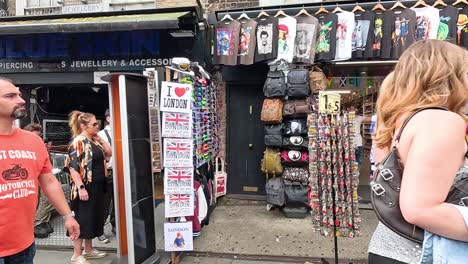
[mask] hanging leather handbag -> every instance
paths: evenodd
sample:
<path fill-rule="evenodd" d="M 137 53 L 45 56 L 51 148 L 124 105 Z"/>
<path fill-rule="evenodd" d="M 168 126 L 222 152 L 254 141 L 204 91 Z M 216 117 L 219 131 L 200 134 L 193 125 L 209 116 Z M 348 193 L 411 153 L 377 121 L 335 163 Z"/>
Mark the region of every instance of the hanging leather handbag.
<path fill-rule="evenodd" d="M 265 135 L 282 135 L 283 133 L 283 125 L 281 124 L 277 125 L 265 125 L 264 130 Z"/>
<path fill-rule="evenodd" d="M 289 137 L 284 137 L 282 140 L 282 146 L 285 148 L 295 150 L 303 150 L 308 149 L 308 144 L 309 142 L 307 137 L 299 136 L 293 136 Z"/>
<path fill-rule="evenodd" d="M 282 177 L 285 181 L 298 182 L 304 185 L 306 185 L 309 181 L 309 173 L 308 169 L 304 168 L 294 167 L 285 167 L 283 171 L 283 173 Z"/>
<path fill-rule="evenodd" d="M 281 147 L 282 145 L 283 138 L 282 133 L 283 128 L 282 124 L 278 125 L 266 125 L 265 127 L 265 131 L 264 140 L 265 146 L 274 147 Z"/>
<path fill-rule="evenodd" d="M 277 71 L 269 71 L 267 74 L 267 78 L 263 88 L 264 93 L 265 97 L 271 98 L 272 97 L 283 97 L 286 95 L 287 91 L 287 86 L 284 73 L 281 71 L 275 70 Z"/>
<path fill-rule="evenodd" d="M 298 204 L 302 204 L 308 206 L 308 196 L 309 188 L 308 186 L 296 185 L 287 185 L 285 186 L 286 204 L 289 205 Z"/>
<path fill-rule="evenodd" d="M 287 77 L 288 81 L 288 86 L 287 95 L 290 97 L 307 97 L 309 94 L 309 73 L 307 69 L 293 69 L 288 73 Z"/>
<path fill-rule="evenodd" d="M 448 110 L 440 107 L 431 107 L 418 110 L 408 117 L 402 125 L 399 132 L 395 138 L 395 142 L 391 150 L 379 165 L 374 173 L 374 180 L 370 183 L 371 187 L 371 200 L 377 216 L 381 222 L 396 233 L 410 240 L 418 243 L 422 243 L 424 236 L 424 230 L 415 225 L 408 223 L 404 218 L 401 212 L 399 200 L 401 185 L 404 168 L 399 155 L 397 147 L 403 131 L 410 119 L 416 114 L 424 110 L 431 109 L 435 109 Z M 447 196 L 446 202 L 464 206 L 468 206 L 468 177 L 457 177 Z"/>
<path fill-rule="evenodd" d="M 294 136 L 307 135 L 308 131 L 306 119 L 292 119 L 294 120 L 289 120 L 285 121 L 284 125 L 284 129 L 283 131 L 284 135 L 289 136 Z"/>
<path fill-rule="evenodd" d="M 309 162 L 308 157 L 307 151 L 289 150 L 283 150 L 281 153 L 282 164 L 290 166 L 301 166 L 308 163 Z"/>
<path fill-rule="evenodd" d="M 264 100 L 261 112 L 261 121 L 262 121 L 268 124 L 278 124 L 282 123 L 282 119 L 283 103 L 281 99 L 275 98 L 273 99 L 266 99 Z"/>
<path fill-rule="evenodd" d="M 289 100 L 284 103 L 283 112 L 283 117 L 288 118 L 305 118 L 311 111 L 311 107 L 309 99 L 307 98 L 308 99 L 300 100 Z"/>

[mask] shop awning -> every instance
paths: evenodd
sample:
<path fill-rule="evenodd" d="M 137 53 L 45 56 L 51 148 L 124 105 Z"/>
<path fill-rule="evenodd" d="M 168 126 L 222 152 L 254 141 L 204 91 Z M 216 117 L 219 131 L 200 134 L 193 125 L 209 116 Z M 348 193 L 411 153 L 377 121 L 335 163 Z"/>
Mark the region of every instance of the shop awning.
<path fill-rule="evenodd" d="M 191 13 L 185 10 L 184 12 L 172 12 L 166 13 L 144 14 L 116 15 L 89 17 L 52 18 L 45 19 L 29 20 L 0 21 L 0 35 L 20 34 L 43 33 L 60 33 L 83 32 L 121 31 L 125 31 L 151 29 L 179 29 L 179 19 Z"/>

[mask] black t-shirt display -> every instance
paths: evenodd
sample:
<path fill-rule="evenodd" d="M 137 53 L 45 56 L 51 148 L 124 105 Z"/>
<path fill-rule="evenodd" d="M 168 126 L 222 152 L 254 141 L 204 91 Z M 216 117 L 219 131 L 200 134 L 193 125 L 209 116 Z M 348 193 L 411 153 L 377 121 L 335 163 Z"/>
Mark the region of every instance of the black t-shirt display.
<path fill-rule="evenodd" d="M 388 10 L 383 13 L 383 22 L 382 29 L 383 35 L 381 43 L 380 58 L 385 59 L 389 59 L 391 58 L 393 43 L 393 37 L 394 39 L 393 33 L 395 26 L 395 16 L 392 10 Z"/>
<path fill-rule="evenodd" d="M 457 8 L 452 6 L 449 6 L 445 7 L 439 11 L 439 19 L 440 19 L 437 36 L 437 39 L 447 41 L 455 44 L 456 43 L 458 14 L 459 12 Z"/>
<path fill-rule="evenodd" d="M 387 10 L 384 14 L 384 32 L 383 30 L 384 38 L 387 33 L 391 36 L 391 46 L 382 45 L 381 54 L 381 58 L 385 58 L 398 59 L 400 56 L 406 49 L 408 47 L 415 42 L 416 14 L 413 10 L 407 8 L 403 10 Z"/>
<path fill-rule="evenodd" d="M 380 58 L 381 56 L 381 50 L 383 45 L 390 46 L 391 44 L 391 35 L 390 30 L 387 29 L 386 34 L 384 34 L 385 23 L 384 18 L 384 13 L 381 11 L 375 11 L 374 14 L 373 26 L 373 30 L 372 39 L 373 37 L 372 46 L 372 58 Z M 390 57 L 390 55 L 387 56 Z"/>
<path fill-rule="evenodd" d="M 468 6 L 466 6 L 460 11 L 457 26 L 457 34 L 458 44 L 468 49 Z"/>
<path fill-rule="evenodd" d="M 257 39 L 257 46 L 255 56 L 255 62 L 265 61 L 277 58 L 278 42 L 278 18 L 269 16 L 264 16 L 256 19 L 257 23 L 257 33 L 256 31 Z"/>
<path fill-rule="evenodd" d="M 355 26 L 353 34 L 352 43 L 352 58 L 355 59 L 367 58 L 371 58 L 373 54 L 372 49 L 372 43 L 374 39 L 373 37 L 374 29 L 373 30 L 374 18 L 375 17 L 374 12 L 368 11 L 361 13 L 355 13 Z"/>
<path fill-rule="evenodd" d="M 329 14 L 320 15 L 318 16 L 319 22 L 319 31 L 317 40 L 316 44 L 316 48 L 315 61 L 329 61 L 335 59 L 336 47 L 336 31 L 338 19 L 337 15 L 333 13 L 327 13 Z"/>
<path fill-rule="evenodd" d="M 240 22 L 233 20 L 231 21 L 221 21 L 216 24 L 215 29 L 215 36 L 216 38 L 215 45 L 214 64 L 235 65 L 237 64 L 237 59 L 239 40 Z"/>
<path fill-rule="evenodd" d="M 241 21 L 240 37 L 238 57 L 238 63 L 242 65 L 249 65 L 253 64 L 254 60 L 256 43 L 256 34 L 257 22 L 252 19 L 249 20 Z"/>

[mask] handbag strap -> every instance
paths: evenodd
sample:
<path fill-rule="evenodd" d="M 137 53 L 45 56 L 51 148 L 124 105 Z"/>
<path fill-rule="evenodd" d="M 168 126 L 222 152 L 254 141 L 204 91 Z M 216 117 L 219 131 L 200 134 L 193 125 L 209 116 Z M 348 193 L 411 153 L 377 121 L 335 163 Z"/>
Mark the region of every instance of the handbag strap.
<path fill-rule="evenodd" d="M 403 131 L 406 126 L 409 122 L 416 114 L 425 110 L 434 109 L 436 109 L 448 111 L 448 109 L 447 108 L 434 106 L 435 107 L 427 107 L 419 109 L 412 113 L 403 123 L 400 128 L 399 132 L 395 138 L 395 144 L 396 146 L 399 142 Z"/>

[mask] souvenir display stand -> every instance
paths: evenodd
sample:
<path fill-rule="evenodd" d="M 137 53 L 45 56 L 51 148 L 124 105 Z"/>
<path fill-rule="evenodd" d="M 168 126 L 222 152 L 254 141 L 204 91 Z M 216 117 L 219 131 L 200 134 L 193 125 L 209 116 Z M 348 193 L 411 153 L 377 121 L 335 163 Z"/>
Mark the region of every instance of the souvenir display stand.
<path fill-rule="evenodd" d="M 199 236 L 203 226 L 209 224 L 209 217 L 215 205 L 216 190 L 221 189 L 216 185 L 213 164 L 219 152 L 219 127 L 216 112 L 216 90 L 209 74 L 199 65 L 184 58 L 174 58 L 171 66 L 166 67 L 164 74 L 166 80 L 161 83 L 159 108 L 162 113 L 161 124 L 161 133 L 163 149 L 162 154 L 164 177 L 165 211 L 166 222 L 164 226 L 165 236 L 165 251 L 171 251 L 171 263 L 180 263 L 180 252 L 193 250 L 193 237 Z M 152 146 L 157 148 L 157 143 Z"/>

